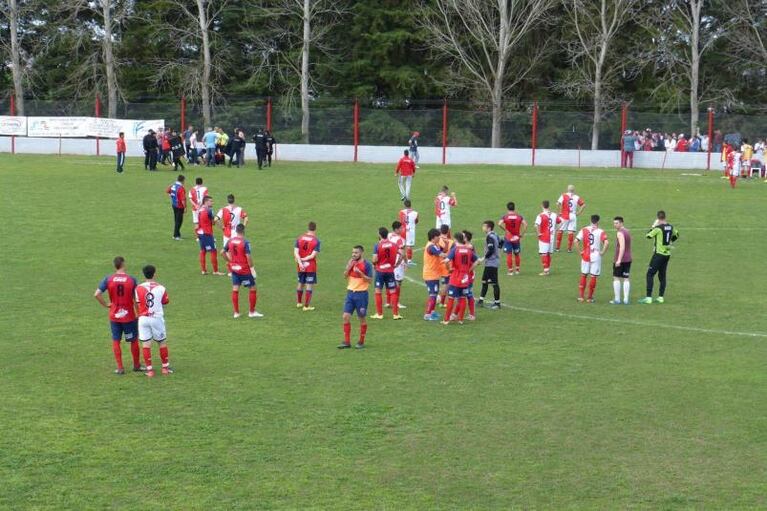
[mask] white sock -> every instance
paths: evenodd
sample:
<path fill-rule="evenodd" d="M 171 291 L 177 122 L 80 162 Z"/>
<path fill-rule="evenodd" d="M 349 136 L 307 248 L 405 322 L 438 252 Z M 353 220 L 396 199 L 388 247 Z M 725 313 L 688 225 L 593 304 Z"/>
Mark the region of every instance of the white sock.
<path fill-rule="evenodd" d="M 623 285 L 624 303 L 629 303 L 630 289 L 630 281 L 628 280 L 624 280 Z"/>
<path fill-rule="evenodd" d="M 614 301 L 616 302 L 620 302 L 620 287 L 621 285 L 620 280 L 614 280 L 613 282 L 614 296 Z"/>

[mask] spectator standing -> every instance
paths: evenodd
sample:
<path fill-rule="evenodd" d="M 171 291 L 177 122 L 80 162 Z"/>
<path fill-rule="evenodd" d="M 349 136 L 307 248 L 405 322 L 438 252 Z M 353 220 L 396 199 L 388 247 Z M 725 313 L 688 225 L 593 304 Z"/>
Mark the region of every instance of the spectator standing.
<path fill-rule="evenodd" d="M 194 148 L 194 144 L 192 142 L 191 138 L 194 131 L 193 126 L 189 125 L 183 133 L 183 137 L 185 152 L 187 160 L 192 161 L 192 153 Z"/>
<path fill-rule="evenodd" d="M 206 166 L 210 167 L 216 164 L 215 160 L 216 144 L 218 136 L 216 132 L 212 128 L 208 128 L 207 132 L 203 135 L 203 144 L 205 145 L 206 155 Z"/>
<path fill-rule="evenodd" d="M 198 165 L 198 155 L 199 157 L 198 148 L 197 131 L 193 131 L 190 135 L 189 140 L 188 158 L 191 164 Z"/>
<path fill-rule="evenodd" d="M 676 144 L 675 151 L 678 152 L 687 152 L 688 150 L 688 142 L 683 133 L 680 133 Z"/>
<path fill-rule="evenodd" d="M 142 141 L 145 157 L 144 164 L 145 170 L 154 171 L 156 170 L 158 145 L 155 133 L 152 129 L 149 129 L 147 135 L 145 135 Z"/>
<path fill-rule="evenodd" d="M 269 130 L 266 130 L 265 133 L 266 137 L 267 153 L 267 166 L 271 167 L 273 155 L 276 149 L 276 140 Z"/>
<path fill-rule="evenodd" d="M 237 133 L 237 135 L 241 140 L 241 144 L 240 151 L 238 157 L 238 161 L 241 166 L 245 166 L 245 159 L 246 137 L 244 131 L 240 129 Z"/>
<path fill-rule="evenodd" d="M 688 149 L 688 152 L 700 152 L 701 141 L 700 137 L 696 136 L 690 140 L 690 141 Z"/>
<path fill-rule="evenodd" d="M 709 144 L 710 140 L 707 134 L 703 134 L 700 139 L 700 151 L 703 152 L 708 152 Z"/>
<path fill-rule="evenodd" d="M 118 138 L 116 142 L 117 164 L 116 173 L 122 173 L 125 160 L 126 150 L 126 145 L 123 132 L 119 132 Z"/>
<path fill-rule="evenodd" d="M 164 165 L 168 165 L 168 161 L 171 157 L 171 150 L 170 139 L 171 137 L 170 128 L 165 128 L 162 135 L 161 140 L 161 158 L 160 162 Z"/>
<path fill-rule="evenodd" d="M 420 136 L 420 132 L 414 131 L 411 136 L 408 142 L 411 159 L 415 162 L 416 168 L 420 168 L 418 165 L 419 161 L 418 144 L 418 140 Z"/>
<path fill-rule="evenodd" d="M 621 164 L 621 168 L 633 168 L 633 159 L 635 148 L 636 137 L 632 133 L 630 130 L 625 130 L 623 137 L 623 142 Z"/>
<path fill-rule="evenodd" d="M 722 130 L 716 129 L 714 132 L 713 151 L 718 153 L 722 151 L 723 141 L 723 135 L 721 131 Z"/>

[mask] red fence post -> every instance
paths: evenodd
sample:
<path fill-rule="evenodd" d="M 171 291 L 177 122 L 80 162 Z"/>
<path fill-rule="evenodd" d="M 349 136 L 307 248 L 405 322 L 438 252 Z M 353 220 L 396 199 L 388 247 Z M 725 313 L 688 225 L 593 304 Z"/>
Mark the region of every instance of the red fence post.
<path fill-rule="evenodd" d="M 622 168 L 624 160 L 625 161 L 624 157 L 623 136 L 626 131 L 627 127 L 628 103 L 623 103 L 622 107 L 621 116 L 621 130 L 619 139 L 620 151 L 620 164 Z"/>
<path fill-rule="evenodd" d="M 100 98 L 98 94 L 97 93 L 95 100 L 95 118 L 99 118 L 101 114 L 101 107 Z M 98 136 L 96 138 L 96 155 L 99 156 L 100 154 L 100 140 Z"/>
<path fill-rule="evenodd" d="M 359 100 L 355 99 L 353 110 L 353 136 L 354 150 L 353 161 L 356 162 L 358 161 L 359 130 Z"/>
<path fill-rule="evenodd" d="M 537 143 L 538 114 L 538 104 L 536 100 L 534 103 L 532 113 L 532 129 L 531 144 L 532 148 L 531 159 L 532 166 L 535 166 L 535 158 Z"/>
<path fill-rule="evenodd" d="M 182 95 L 180 109 L 180 127 L 179 132 L 182 133 L 186 130 L 186 100 L 185 95 Z"/>
<path fill-rule="evenodd" d="M 268 96 L 266 107 L 266 130 L 271 132 L 272 128 L 272 98 Z"/>
<path fill-rule="evenodd" d="M 713 107 L 708 107 L 708 136 L 707 159 L 707 169 L 705 170 L 710 170 L 711 161 L 711 157 L 713 142 L 713 134 L 714 112 Z"/>
<path fill-rule="evenodd" d="M 15 96 L 13 92 L 10 96 L 10 113 L 11 117 L 16 115 Z M 15 155 L 15 135 L 11 135 L 11 153 Z"/>
<path fill-rule="evenodd" d="M 443 101 L 442 122 L 442 165 L 446 164 L 446 153 L 448 137 L 448 107 L 447 100 L 446 97 Z"/>

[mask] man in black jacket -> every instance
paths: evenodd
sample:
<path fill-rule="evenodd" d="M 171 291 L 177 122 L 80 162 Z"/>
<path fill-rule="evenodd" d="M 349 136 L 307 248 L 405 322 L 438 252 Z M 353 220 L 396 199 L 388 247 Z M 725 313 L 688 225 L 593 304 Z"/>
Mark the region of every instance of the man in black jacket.
<path fill-rule="evenodd" d="M 259 128 L 256 135 L 254 135 L 253 139 L 255 143 L 257 158 L 258 168 L 262 169 L 268 150 L 267 145 L 267 139 L 266 135 L 263 130 L 264 129 Z"/>
<path fill-rule="evenodd" d="M 231 167 L 235 163 L 238 169 L 241 165 L 241 161 L 242 149 L 245 144 L 245 140 L 241 137 L 241 133 L 236 129 L 234 133 L 230 140 L 230 160 L 227 166 Z"/>
<path fill-rule="evenodd" d="M 182 158 L 184 157 L 185 150 L 182 139 L 175 130 L 172 130 L 169 139 L 170 146 L 170 150 L 175 171 L 178 172 L 179 164 L 182 170 L 185 168 Z"/>
<path fill-rule="evenodd" d="M 265 135 L 266 135 L 267 153 L 267 166 L 271 168 L 272 161 L 272 157 L 276 147 L 276 140 L 269 130 L 266 130 Z"/>
<path fill-rule="evenodd" d="M 154 130 L 150 129 L 147 134 L 143 138 L 142 142 L 145 156 L 144 166 L 146 170 L 154 171 L 156 170 L 158 145 Z"/>

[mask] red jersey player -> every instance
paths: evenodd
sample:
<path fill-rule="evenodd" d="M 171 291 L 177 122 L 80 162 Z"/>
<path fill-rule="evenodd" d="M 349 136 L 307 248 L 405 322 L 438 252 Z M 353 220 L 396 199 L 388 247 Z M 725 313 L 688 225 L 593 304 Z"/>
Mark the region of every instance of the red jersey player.
<path fill-rule="evenodd" d="M 109 309 L 109 316 L 111 331 L 113 351 L 117 367 L 115 374 L 121 375 L 125 373 L 122 361 L 121 341 L 124 335 L 125 342 L 130 343 L 133 362 L 133 370 L 137 372 L 142 371 L 139 356 L 139 346 L 137 342 L 137 324 L 134 297 L 134 293 L 137 283 L 136 279 L 125 272 L 125 259 L 118 255 L 113 261 L 116 272 L 104 278 L 99 284 L 94 294 L 95 299 L 104 307 Z M 109 303 L 104 300 L 103 293 L 108 293 Z"/>
<path fill-rule="evenodd" d="M 367 330 L 366 317 L 369 297 L 368 290 L 372 277 L 372 265 L 363 258 L 364 250 L 362 246 L 358 245 L 353 248 L 352 255 L 345 268 L 344 275 L 347 280 L 347 293 L 343 311 L 343 323 L 344 341 L 336 347 L 340 349 L 346 349 L 351 347 L 350 341 L 351 331 L 351 314 L 356 311 L 360 324 L 360 331 L 359 340 L 355 347 L 359 349 L 364 348 L 365 338 Z"/>
<path fill-rule="evenodd" d="M 143 354 L 146 366 L 146 376 L 151 377 L 155 376 L 151 359 L 151 341 L 156 341 L 159 345 L 159 351 L 162 363 L 162 375 L 168 375 L 174 372 L 169 365 L 168 351 L 166 340 L 166 331 L 164 319 L 164 307 L 169 301 L 165 287 L 153 280 L 157 269 L 152 265 L 147 265 L 142 270 L 146 280 L 136 288 L 135 297 L 139 312 L 138 326 L 139 338 L 143 345 Z"/>
<path fill-rule="evenodd" d="M 539 251 L 543 268 L 543 272 L 538 275 L 545 276 L 550 274 L 551 256 L 553 249 L 554 234 L 556 225 L 561 222 L 560 217 L 550 211 L 550 204 L 548 200 L 543 200 L 542 205 L 543 211 L 536 217 L 535 224 L 537 230 L 539 245 Z"/>
<path fill-rule="evenodd" d="M 311 311 L 316 308 L 310 305 L 313 292 L 313 288 L 317 283 L 317 257 L 320 250 L 320 241 L 316 235 L 316 222 L 310 221 L 307 228 L 307 232 L 297 238 L 294 247 L 294 258 L 296 262 L 298 275 L 297 294 L 297 300 L 296 307 L 301 308 L 305 311 Z"/>
<path fill-rule="evenodd" d="M 584 293 L 587 282 L 587 277 L 591 276 L 588 286 L 588 295 L 587 302 L 594 303 L 593 296 L 597 281 L 597 279 L 601 273 L 601 264 L 602 256 L 607 250 L 609 243 L 606 233 L 598 226 L 600 215 L 591 215 L 591 225 L 582 229 L 578 234 L 576 238 L 581 249 L 581 274 L 579 286 L 579 302 L 584 302 Z"/>
<path fill-rule="evenodd" d="M 216 219 L 221 222 L 221 225 L 223 233 L 223 244 L 225 244 L 234 233 L 237 225 L 242 224 L 247 226 L 248 220 L 248 215 L 240 206 L 235 205 L 235 198 L 233 194 L 229 194 L 227 197 L 227 206 L 220 209 L 216 215 Z"/>
<path fill-rule="evenodd" d="M 195 179 L 195 186 L 191 188 L 188 194 L 192 209 L 192 219 L 194 224 L 198 224 L 198 211 L 202 204 L 203 198 L 208 195 L 208 188 L 203 185 L 203 180 L 200 176 Z"/>
<path fill-rule="evenodd" d="M 213 200 L 209 195 L 203 198 L 202 204 L 198 212 L 198 221 L 195 225 L 195 231 L 199 240 L 200 251 L 199 256 L 201 272 L 203 275 L 207 275 L 206 258 L 206 252 L 210 253 L 211 261 L 214 275 L 224 275 L 218 271 L 218 262 L 215 241 L 213 234 L 213 225 L 217 222 L 212 210 Z"/>
<path fill-rule="evenodd" d="M 370 317 L 373 319 L 383 319 L 383 298 L 382 294 L 384 286 L 386 289 L 387 297 L 390 301 L 394 320 L 404 319 L 399 314 L 398 301 L 396 291 L 396 283 L 394 272 L 397 265 L 400 264 L 402 257 L 402 249 L 392 242 L 388 240 L 388 229 L 381 227 L 378 232 L 379 234 L 379 242 L 374 246 L 373 253 L 373 262 L 376 271 L 375 278 L 375 294 L 376 314 Z"/>
<path fill-rule="evenodd" d="M 419 220 L 418 212 L 412 209 L 412 205 L 410 199 L 405 199 L 403 204 L 404 208 L 399 212 L 398 219 L 403 227 L 405 233 L 401 235 L 405 238 L 405 248 L 406 246 L 405 256 L 407 265 L 411 266 L 416 264 L 412 261 L 413 255 L 413 247 L 415 246 L 416 236 L 416 226 Z"/>
<path fill-rule="evenodd" d="M 457 315 L 462 318 L 466 305 L 466 301 L 471 274 L 478 260 L 473 248 L 465 244 L 465 239 L 463 233 L 456 233 L 454 237 L 455 241 L 455 245 L 451 250 L 447 258 L 452 269 L 450 276 L 449 283 L 447 306 L 444 319 L 441 323 L 446 325 L 450 322 L 456 299 L 458 299 L 458 304 Z M 462 323 L 461 318 L 458 323 Z"/>
<path fill-rule="evenodd" d="M 404 156 L 399 160 L 395 169 L 395 176 L 398 176 L 398 183 L 401 196 L 401 200 L 409 199 L 412 181 L 414 175 L 416 171 L 416 163 L 410 158 L 408 150 L 404 150 Z"/>
<path fill-rule="evenodd" d="M 235 234 L 227 243 L 224 248 L 226 257 L 232 272 L 232 302 L 234 311 L 233 316 L 235 319 L 239 317 L 239 289 L 241 285 L 249 288 L 249 312 L 248 316 L 252 318 L 260 318 L 264 315 L 256 311 L 257 296 L 256 277 L 256 272 L 253 265 L 250 242 L 244 238 L 245 225 L 239 224 L 235 230 Z"/>
<path fill-rule="evenodd" d="M 561 224 L 556 237 L 556 252 L 560 250 L 563 234 L 566 230 L 568 233 L 568 252 L 572 252 L 574 237 L 577 226 L 577 215 L 581 214 L 585 206 L 583 199 L 575 193 L 575 189 L 574 185 L 568 185 L 567 191 L 560 196 L 557 202 L 559 209 L 559 216 L 561 220 Z"/>
<path fill-rule="evenodd" d="M 392 230 L 388 235 L 387 239 L 397 246 L 401 255 L 399 264 L 394 268 L 394 276 L 397 287 L 396 288 L 396 292 L 398 307 L 402 309 L 407 307 L 400 303 L 402 283 L 404 279 L 407 266 L 404 254 L 405 246 L 405 240 L 402 234 L 404 228 L 401 222 L 397 220 L 392 223 Z M 387 307 L 391 306 L 388 294 L 387 296 Z"/>
<path fill-rule="evenodd" d="M 515 211 L 515 202 L 507 202 L 507 212 L 498 222 L 498 226 L 502 228 L 505 232 L 505 236 L 503 250 L 506 254 L 507 270 L 507 275 L 519 274 L 521 265 L 521 240 L 525 233 L 527 228 L 527 223 L 525 219 Z"/>

